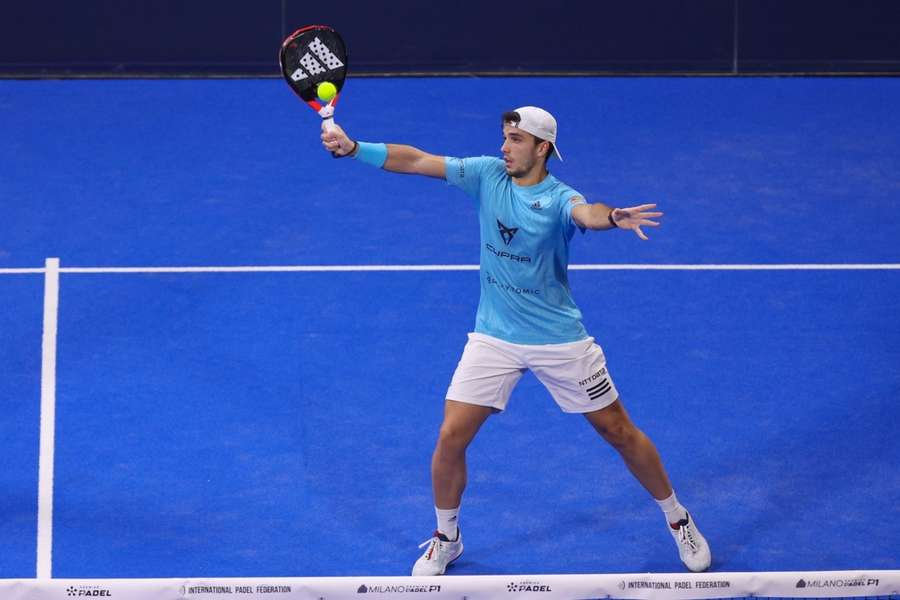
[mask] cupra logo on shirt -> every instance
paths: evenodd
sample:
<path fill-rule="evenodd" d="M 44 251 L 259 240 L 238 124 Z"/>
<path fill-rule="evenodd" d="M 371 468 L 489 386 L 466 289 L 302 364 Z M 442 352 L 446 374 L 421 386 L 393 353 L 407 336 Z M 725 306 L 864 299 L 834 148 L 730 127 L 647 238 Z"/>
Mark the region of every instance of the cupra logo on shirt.
<path fill-rule="evenodd" d="M 508 245 L 510 244 L 513 238 L 518 231 L 518 228 L 510 228 L 505 225 L 497 219 L 497 222 L 500 234 L 505 244 Z"/>

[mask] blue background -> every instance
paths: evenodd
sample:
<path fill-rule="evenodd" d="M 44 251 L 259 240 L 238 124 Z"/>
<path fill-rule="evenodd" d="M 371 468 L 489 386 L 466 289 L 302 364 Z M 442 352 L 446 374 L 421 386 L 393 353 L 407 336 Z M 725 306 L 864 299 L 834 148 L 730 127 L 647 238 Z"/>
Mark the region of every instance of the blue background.
<path fill-rule="evenodd" d="M 33 577 L 35 573 L 37 522 L 37 495 L 40 418 L 40 384 L 42 309 L 43 295 L 41 278 L 36 275 L 0 276 L 0 390 L 0 403 L 4 416 L 0 421 L 0 488 L 3 492 L 0 496 L 0 539 L 4 545 L 15 546 L 13 551 L 0 553 L 0 577 Z"/>
<path fill-rule="evenodd" d="M 0 251 L 6 266 L 35 267 L 47 256 L 61 256 L 68 266 L 297 264 L 476 263 L 478 254 L 472 239 L 475 213 L 464 195 L 440 183 L 388 176 L 351 161 L 322 160 L 317 118 L 278 80 L 133 81 L 0 81 L 0 105 L 7 116 L 7 143 L 0 146 L 0 191 L 8 218 L 0 226 Z M 358 139 L 398 141 L 448 155 L 500 155 L 499 115 L 508 108 L 539 102 L 560 117 L 559 144 L 566 162 L 550 164 L 554 173 L 590 199 L 616 204 L 658 202 L 668 216 L 664 235 L 645 245 L 624 236 L 606 236 L 601 243 L 574 243 L 572 262 L 679 263 L 754 262 L 896 262 L 900 216 L 894 209 L 900 190 L 899 79 L 526 78 L 354 80 L 347 85 L 336 118 Z"/>
<path fill-rule="evenodd" d="M 465 272 L 389 273 L 62 274 L 60 291 L 54 543 L 54 577 L 406 575 L 433 526 L 428 467 L 447 384 L 474 319 L 479 275 Z M 657 443 L 677 490 L 712 544 L 716 571 L 898 568 L 898 420 L 898 271 L 572 271 L 572 289 L 634 419 Z M 66 266 L 473 264 L 478 252 L 476 213 L 469 198 L 440 182 L 386 174 L 351 160 L 333 160 L 318 144 L 318 121 L 280 82 L 263 80 L 97 81 L 0 81 L 0 101 L 9 134 L 1 148 L 0 267 L 35 267 L 54 255 Z M 398 141 L 457 156 L 499 153 L 502 110 L 541 101 L 558 116 L 564 163 L 550 163 L 554 173 L 590 198 L 621 206 L 657 200 L 666 215 L 647 243 L 624 231 L 577 236 L 573 263 L 898 263 L 899 81 L 892 79 L 406 79 L 351 80 L 338 110 L 338 121 L 360 139 Z M 660 512 L 614 454 L 579 417 L 562 415 L 534 377 L 524 378 L 505 414 L 490 419 L 470 451 L 470 483 L 461 514 L 467 549 L 454 574 L 682 571 Z M 0 577 L 33 577 L 38 437 L 41 281 L 39 275 L 1 275 L 4 432 L 4 513 L 14 517 L 0 526 Z"/>

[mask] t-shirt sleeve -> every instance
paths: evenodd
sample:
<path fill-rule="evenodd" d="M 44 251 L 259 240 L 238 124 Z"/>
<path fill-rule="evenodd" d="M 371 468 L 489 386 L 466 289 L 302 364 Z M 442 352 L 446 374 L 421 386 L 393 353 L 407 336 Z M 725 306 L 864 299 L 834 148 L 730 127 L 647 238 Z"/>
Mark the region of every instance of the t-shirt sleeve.
<path fill-rule="evenodd" d="M 495 166 L 498 159 L 485 156 L 478 157 L 458 158 L 445 156 L 446 178 L 447 183 L 461 189 L 474 198 L 478 198 L 481 182 L 488 170 Z"/>
<path fill-rule="evenodd" d="M 561 219 L 564 227 L 568 232 L 577 227 L 584 233 L 585 229 L 578 226 L 572 217 L 572 209 L 578 205 L 587 203 L 583 195 L 579 192 L 568 186 L 563 185 L 559 193 L 560 203 Z"/>

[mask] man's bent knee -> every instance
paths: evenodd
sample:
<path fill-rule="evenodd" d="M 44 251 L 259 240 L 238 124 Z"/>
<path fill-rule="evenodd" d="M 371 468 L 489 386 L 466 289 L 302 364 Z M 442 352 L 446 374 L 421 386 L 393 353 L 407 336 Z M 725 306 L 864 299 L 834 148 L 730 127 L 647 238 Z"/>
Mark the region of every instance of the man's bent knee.
<path fill-rule="evenodd" d="M 467 447 L 491 412 L 491 408 L 473 405 L 468 405 L 448 400 L 444 418 L 439 431 L 437 450 L 448 452 L 462 452 Z"/>
<path fill-rule="evenodd" d="M 457 451 L 464 450 L 471 438 L 466 434 L 465 430 L 457 425 L 453 424 L 444 423 L 440 428 L 438 441 L 437 445 L 439 450 L 450 451 Z"/>
<path fill-rule="evenodd" d="M 600 433 L 608 443 L 619 450 L 627 449 L 634 445 L 638 438 L 639 432 L 632 423 L 619 423 L 611 424 L 606 430 Z"/>
<path fill-rule="evenodd" d="M 640 434 L 639 430 L 635 427 L 621 404 L 618 400 L 609 406 L 601 410 L 585 414 L 585 416 L 598 433 L 609 443 L 617 449 L 627 448 L 635 442 Z"/>

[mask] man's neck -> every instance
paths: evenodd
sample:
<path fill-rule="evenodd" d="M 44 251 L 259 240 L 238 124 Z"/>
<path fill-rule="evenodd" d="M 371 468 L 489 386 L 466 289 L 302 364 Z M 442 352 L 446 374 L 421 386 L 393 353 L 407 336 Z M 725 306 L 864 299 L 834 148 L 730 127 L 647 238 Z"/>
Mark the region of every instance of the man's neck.
<path fill-rule="evenodd" d="M 535 185 L 542 182 L 549 174 L 548 170 L 543 166 L 533 169 L 521 177 L 513 177 L 512 179 L 514 184 L 524 187 Z"/>

